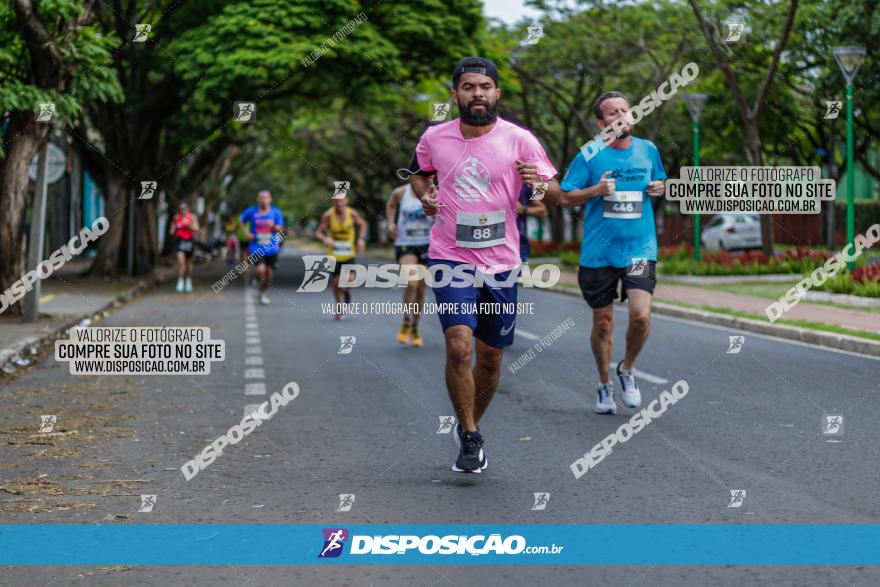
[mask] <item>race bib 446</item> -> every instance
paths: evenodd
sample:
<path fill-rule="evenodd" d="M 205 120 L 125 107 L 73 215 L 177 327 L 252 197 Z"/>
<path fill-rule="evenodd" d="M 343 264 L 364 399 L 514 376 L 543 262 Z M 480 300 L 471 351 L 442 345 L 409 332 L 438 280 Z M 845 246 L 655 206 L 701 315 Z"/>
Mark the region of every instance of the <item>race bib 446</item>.
<path fill-rule="evenodd" d="M 620 191 L 608 196 L 604 197 L 604 218 L 633 219 L 640 218 L 642 214 L 643 192 L 639 191 Z"/>

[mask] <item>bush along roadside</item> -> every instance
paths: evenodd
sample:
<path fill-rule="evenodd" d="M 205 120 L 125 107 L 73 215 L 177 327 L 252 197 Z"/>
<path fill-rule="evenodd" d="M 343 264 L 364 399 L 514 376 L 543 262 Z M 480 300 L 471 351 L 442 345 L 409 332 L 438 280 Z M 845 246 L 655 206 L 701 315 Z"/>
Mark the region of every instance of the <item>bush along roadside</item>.
<path fill-rule="evenodd" d="M 693 259 L 693 247 L 685 242 L 675 247 L 664 247 L 659 254 L 659 270 L 661 274 L 674 275 L 718 276 L 741 275 L 746 280 L 749 275 L 779 274 L 792 274 L 794 280 L 799 276 L 807 276 L 835 253 L 800 246 L 793 249 L 787 249 L 782 254 L 769 258 L 761 252 L 750 251 L 737 255 L 724 251 L 704 251 L 700 263 Z M 863 256 L 856 260 L 856 267 L 851 273 L 844 266 L 837 275 L 814 289 L 823 291 L 867 297 L 880 297 L 880 258 L 869 265 Z"/>

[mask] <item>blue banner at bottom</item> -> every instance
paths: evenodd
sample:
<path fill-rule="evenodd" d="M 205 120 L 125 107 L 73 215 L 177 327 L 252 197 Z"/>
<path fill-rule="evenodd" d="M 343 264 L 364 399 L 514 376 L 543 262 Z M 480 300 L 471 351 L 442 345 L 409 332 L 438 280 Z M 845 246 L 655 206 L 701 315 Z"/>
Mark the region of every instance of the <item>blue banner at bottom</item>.
<path fill-rule="evenodd" d="M 17 524 L 0 526 L 0 565 L 175 565 L 436 564 L 695 565 L 880 565 L 880 525 L 411 525 L 259 525 L 117 524 L 111 525 Z"/>

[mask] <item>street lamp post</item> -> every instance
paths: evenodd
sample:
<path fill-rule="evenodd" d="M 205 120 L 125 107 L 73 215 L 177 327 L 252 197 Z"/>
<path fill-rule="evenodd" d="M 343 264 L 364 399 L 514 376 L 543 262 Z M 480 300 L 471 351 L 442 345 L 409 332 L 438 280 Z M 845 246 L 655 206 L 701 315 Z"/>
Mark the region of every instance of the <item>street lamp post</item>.
<path fill-rule="evenodd" d="M 839 46 L 833 48 L 833 55 L 846 80 L 847 112 L 847 169 L 846 173 L 847 195 L 846 227 L 847 233 L 847 242 L 852 245 L 854 241 L 854 202 L 855 180 L 854 143 L 853 114 L 853 82 L 856 74 L 866 53 L 865 48 L 856 46 Z M 849 271 L 854 268 L 855 263 L 851 261 L 847 263 Z"/>
<path fill-rule="evenodd" d="M 703 93 L 689 93 L 684 96 L 685 103 L 692 119 L 693 139 L 693 167 L 700 167 L 699 146 L 699 133 L 700 129 L 699 122 L 700 116 L 708 98 L 707 94 Z M 701 261 L 701 226 L 699 213 L 694 215 L 694 257 L 696 261 Z"/>

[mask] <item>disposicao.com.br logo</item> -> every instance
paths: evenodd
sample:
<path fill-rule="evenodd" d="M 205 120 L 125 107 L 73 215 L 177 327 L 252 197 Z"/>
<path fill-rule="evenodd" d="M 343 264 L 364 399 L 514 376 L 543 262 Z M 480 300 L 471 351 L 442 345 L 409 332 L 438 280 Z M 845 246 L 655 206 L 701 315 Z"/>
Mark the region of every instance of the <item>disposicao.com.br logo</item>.
<path fill-rule="evenodd" d="M 402 555 L 418 553 L 424 555 L 476 555 L 560 554 L 565 546 L 549 545 L 529 546 L 522 535 L 514 534 L 504 537 L 498 533 L 470 535 L 375 535 L 349 535 L 348 530 L 341 528 L 323 529 L 323 545 L 318 558 L 338 557 L 342 554 L 346 540 L 350 541 L 349 555 Z"/>

